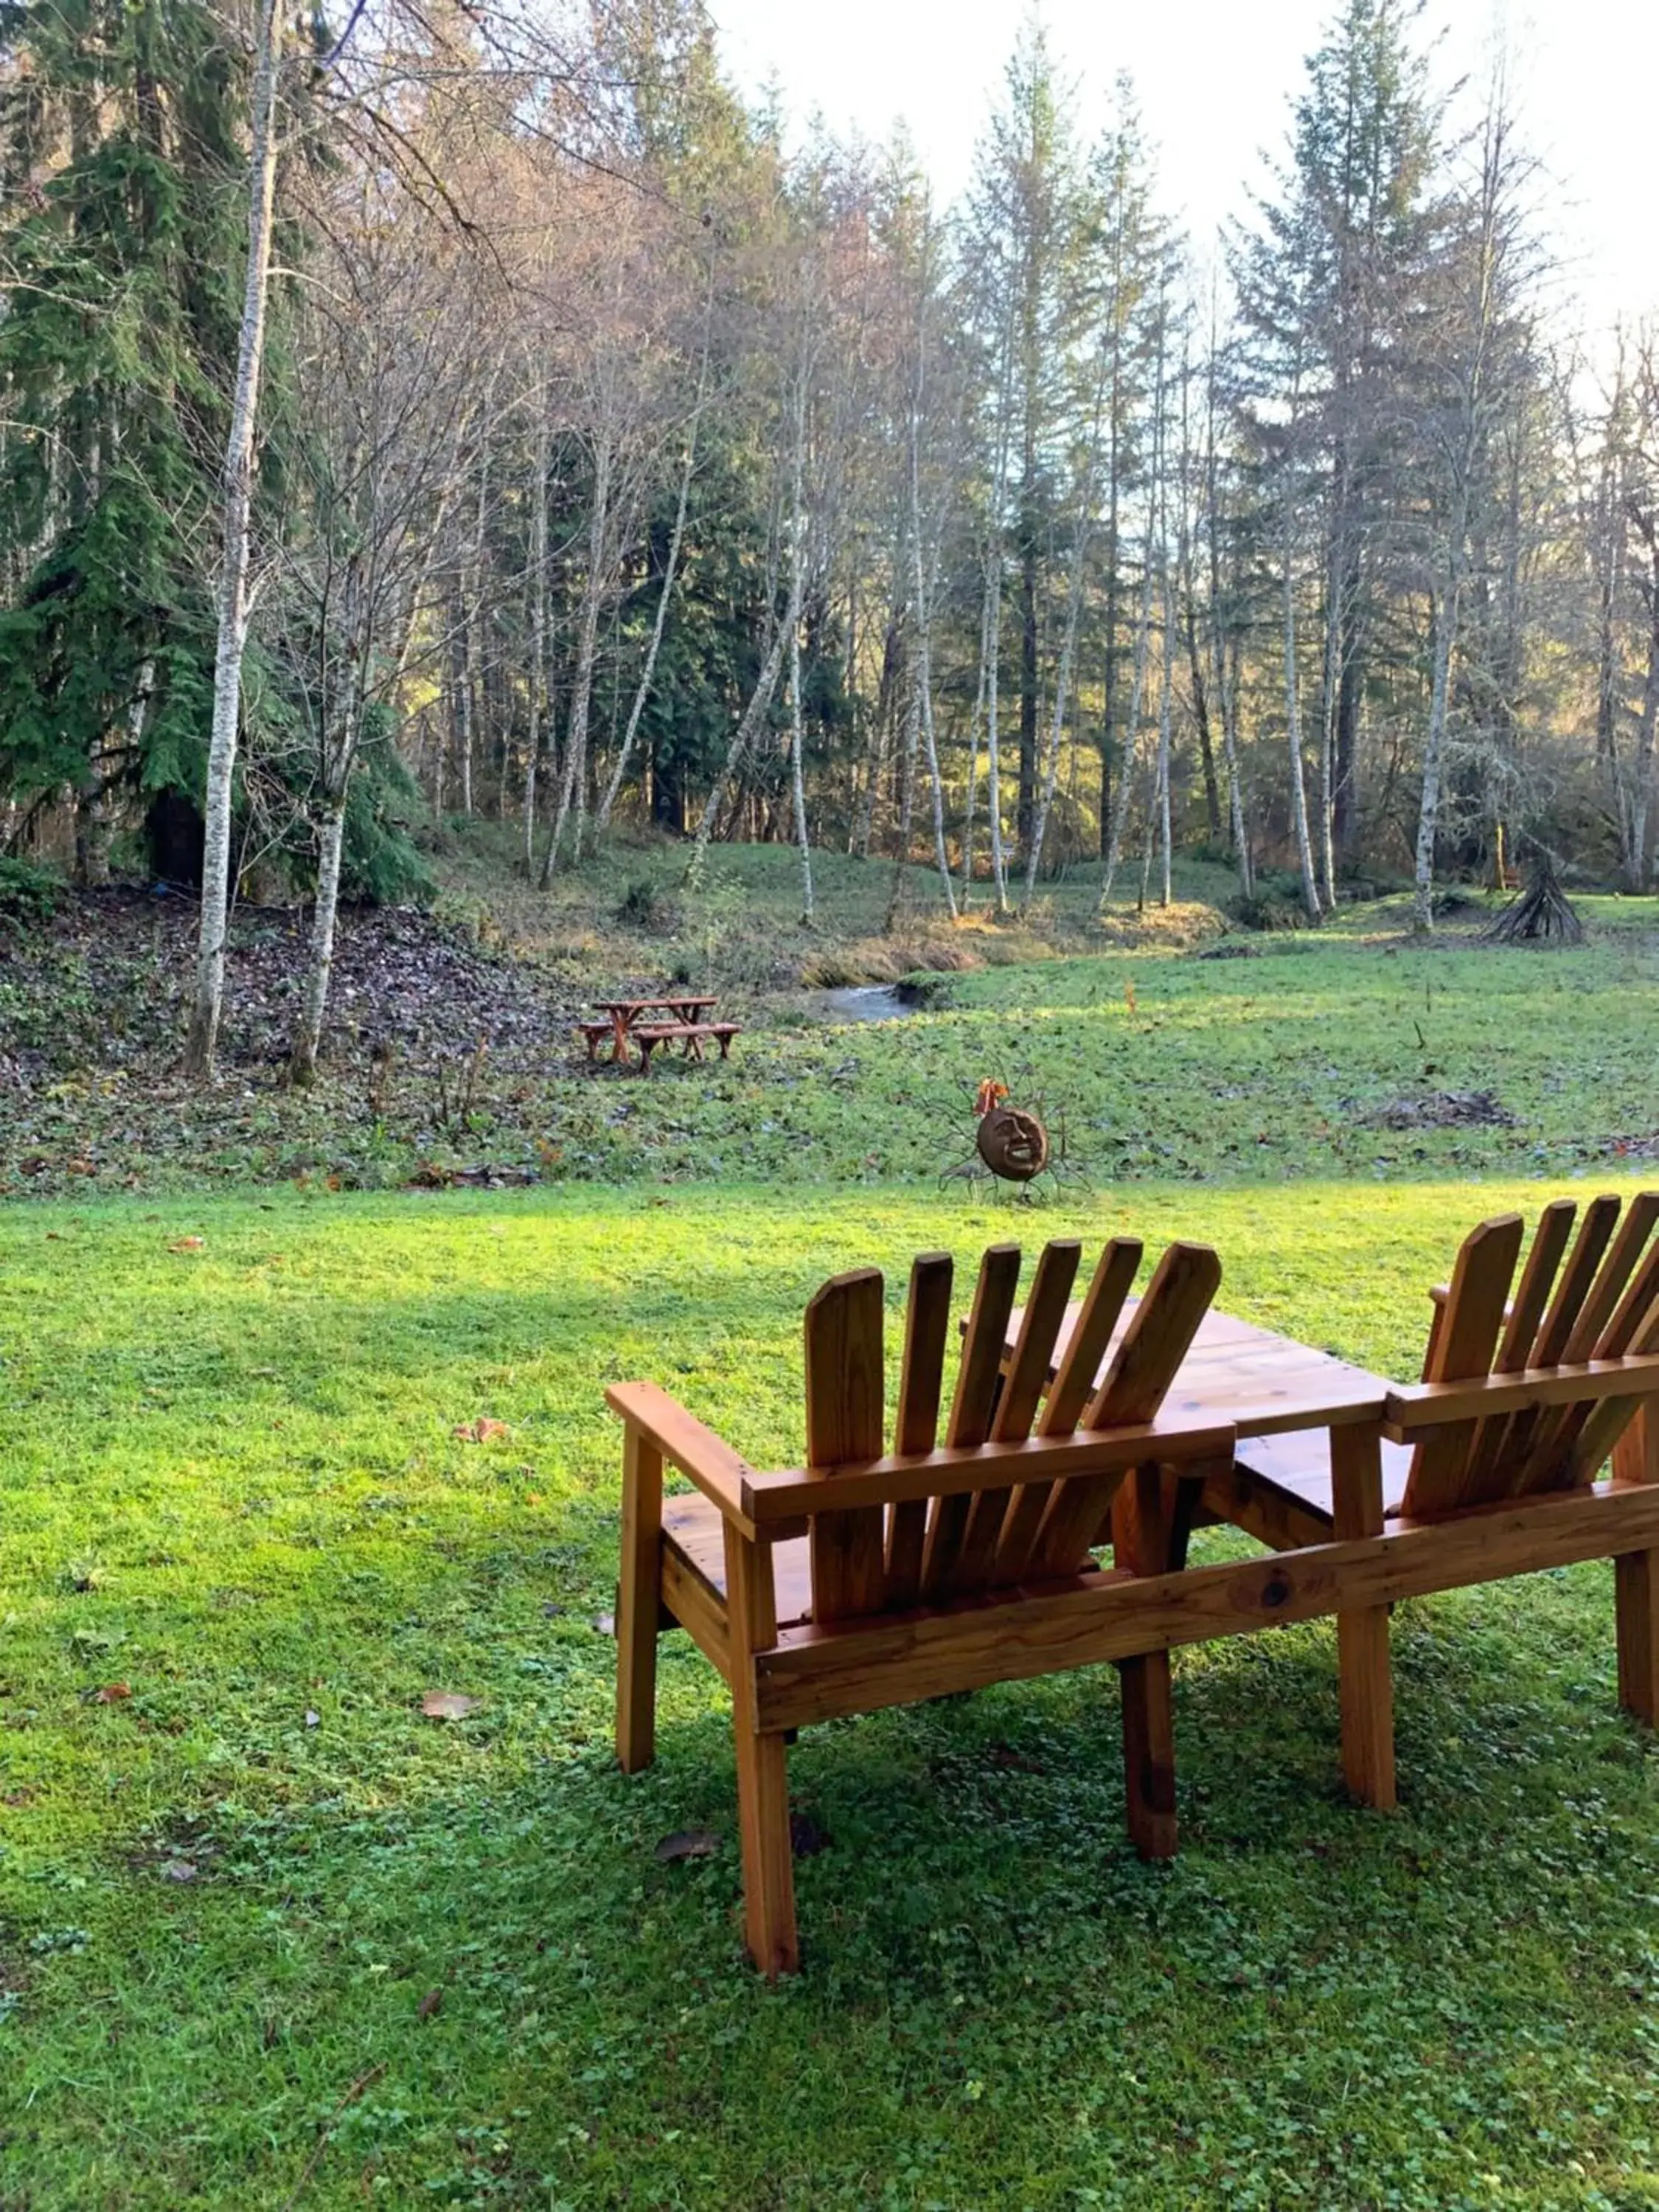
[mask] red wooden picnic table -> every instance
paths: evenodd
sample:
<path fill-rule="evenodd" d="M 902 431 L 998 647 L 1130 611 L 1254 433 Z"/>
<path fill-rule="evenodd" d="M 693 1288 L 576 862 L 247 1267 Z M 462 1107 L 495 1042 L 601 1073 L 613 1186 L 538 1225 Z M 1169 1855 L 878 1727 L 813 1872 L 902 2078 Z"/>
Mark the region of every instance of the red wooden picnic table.
<path fill-rule="evenodd" d="M 595 1002 L 600 1012 L 607 1015 L 612 1023 L 613 1057 L 620 1063 L 629 1060 L 627 1036 L 643 1015 L 653 1012 L 667 1012 L 673 1020 L 696 1026 L 703 1010 L 714 1007 L 719 1001 L 714 994 L 670 994 L 659 996 Z"/>

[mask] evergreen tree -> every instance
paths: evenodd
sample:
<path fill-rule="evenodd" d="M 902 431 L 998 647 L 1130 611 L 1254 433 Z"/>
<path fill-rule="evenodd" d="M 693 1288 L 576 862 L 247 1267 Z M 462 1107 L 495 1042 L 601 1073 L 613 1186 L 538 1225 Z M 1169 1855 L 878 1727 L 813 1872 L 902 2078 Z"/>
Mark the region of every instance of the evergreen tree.
<path fill-rule="evenodd" d="M 113 790 L 198 789 L 213 653 L 204 550 L 235 331 L 236 202 L 225 185 L 237 173 L 242 70 L 210 10 L 194 0 L 67 0 L 64 5 L 0 0 L 0 41 L 16 53 L 15 73 L 0 90 L 0 147 L 11 221 L 0 266 L 0 788 L 27 800 L 66 785 L 79 796 L 85 866 L 96 872 L 102 801 Z"/>

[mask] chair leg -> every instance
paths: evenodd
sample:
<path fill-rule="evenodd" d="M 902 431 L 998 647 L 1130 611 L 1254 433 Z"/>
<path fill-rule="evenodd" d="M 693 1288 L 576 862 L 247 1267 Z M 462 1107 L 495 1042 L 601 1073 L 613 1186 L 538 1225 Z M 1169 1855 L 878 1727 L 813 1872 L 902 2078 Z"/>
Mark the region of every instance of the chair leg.
<path fill-rule="evenodd" d="M 1119 1662 L 1121 1691 L 1127 1822 L 1132 1842 L 1143 1859 L 1164 1859 L 1175 1856 L 1178 1840 L 1170 1656 L 1165 1650 Z"/>
<path fill-rule="evenodd" d="M 1389 1607 L 1381 1605 L 1345 1610 L 1337 1615 L 1342 1769 L 1346 1787 L 1356 1801 L 1378 1810 L 1393 1810 L 1396 1797 Z M 1334 1533 L 1339 1540 L 1380 1535 L 1384 1527 L 1380 1431 L 1369 1423 L 1334 1427 L 1330 1434 Z"/>
<path fill-rule="evenodd" d="M 1378 1810 L 1393 1810 L 1397 1803 L 1395 1776 L 1389 1607 L 1379 1606 L 1348 1611 L 1338 1615 L 1338 1634 L 1342 1765 L 1346 1786 L 1356 1801 Z"/>
<path fill-rule="evenodd" d="M 785 1745 L 780 1734 L 757 1735 L 747 1724 L 745 1714 L 734 1712 L 738 1803 L 746 1944 L 755 1965 L 770 1979 L 799 1970 L 795 1909 Z"/>
<path fill-rule="evenodd" d="M 784 1738 L 779 1732 L 762 1733 L 756 1727 L 754 1653 L 775 1643 L 777 1632 L 771 1547 L 750 1541 L 728 1522 L 724 1534 L 746 1945 L 756 1965 L 769 1979 L 799 1968 Z"/>
<path fill-rule="evenodd" d="M 1620 1555 L 1614 1560 L 1619 1699 L 1622 1708 L 1650 1727 L 1659 1726 L 1659 1548 Z"/>
<path fill-rule="evenodd" d="M 623 1770 L 631 1774 L 648 1765 L 654 1757 L 654 1699 L 661 1582 L 662 1462 L 653 1446 L 630 1426 L 624 1434 L 622 1541 L 615 1626 L 617 1654 L 616 1753 Z"/>

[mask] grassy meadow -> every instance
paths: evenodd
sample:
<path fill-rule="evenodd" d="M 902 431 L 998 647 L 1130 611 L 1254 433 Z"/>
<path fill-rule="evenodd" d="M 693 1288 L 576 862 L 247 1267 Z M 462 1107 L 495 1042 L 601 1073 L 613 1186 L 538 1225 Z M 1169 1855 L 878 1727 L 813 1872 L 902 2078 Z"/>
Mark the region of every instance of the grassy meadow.
<path fill-rule="evenodd" d="M 7 2212 L 288 2212 L 288 2207 L 796 2208 L 1252 2208 L 1252 2212 L 1629 2212 L 1659 2205 L 1659 1753 L 1615 1711 L 1610 1577 L 1592 1566 L 1400 1607 L 1395 1621 L 1402 1810 L 1388 1818 L 1351 1808 L 1338 1786 L 1334 1632 L 1322 1623 L 1176 1656 L 1182 1856 L 1149 1869 L 1125 1841 L 1115 1675 L 1097 1669 L 806 1732 L 791 1755 L 794 1800 L 821 1844 L 797 1864 L 806 1972 L 769 1990 L 742 1964 L 728 1702 L 684 1638 L 665 1644 L 659 1762 L 630 1782 L 610 1759 L 618 1440 L 599 1390 L 620 1375 L 657 1377 L 762 1464 L 799 1450 L 801 1304 L 827 1273 L 875 1260 L 896 1301 L 912 1251 L 1055 1233 L 1206 1237 L 1223 1252 L 1226 1307 L 1401 1376 L 1419 1364 L 1431 1285 L 1474 1218 L 1566 1191 L 1635 1188 L 1659 1119 L 1659 962 L 1651 917 L 1608 902 L 1592 945 L 1566 955 L 1407 946 L 1386 911 L 1215 963 L 1172 951 L 1021 958 L 951 975 L 947 1004 L 891 1028 L 835 1026 L 763 1000 L 730 1067 L 550 1080 L 567 1179 L 521 1193 L 171 1188 L 6 1206 L 0 1226 L 0 2205 Z M 933 1177 L 967 1150 L 964 1090 L 989 1073 L 1059 1107 L 1096 1186 L 1027 1212 Z M 1397 1126 L 1399 1102 L 1481 1091 L 1508 1120 Z M 655 1844 L 681 1829 L 714 1831 L 713 1856 L 663 1864 Z M 462 1719 L 423 1717 L 430 1691 L 477 1700 Z"/>

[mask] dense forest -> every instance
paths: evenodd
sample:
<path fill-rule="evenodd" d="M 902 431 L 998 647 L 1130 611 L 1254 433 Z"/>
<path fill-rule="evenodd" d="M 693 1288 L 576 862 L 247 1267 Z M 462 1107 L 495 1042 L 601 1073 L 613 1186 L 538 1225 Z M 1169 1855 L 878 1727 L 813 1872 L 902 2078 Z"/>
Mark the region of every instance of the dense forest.
<path fill-rule="evenodd" d="M 263 0 L 0 0 L 0 844 L 17 860 L 53 860 L 87 884 L 141 871 L 204 886 L 195 1060 L 211 1062 L 227 902 L 269 884 L 316 902 L 312 974 L 295 1069 L 317 1051 L 338 896 L 406 897 L 421 887 L 420 833 L 437 816 L 510 818 L 531 879 L 544 885 L 620 827 L 650 822 L 682 838 L 693 874 L 715 839 L 792 841 L 811 917 L 814 848 L 933 861 L 950 902 L 1015 911 L 1058 869 L 1091 861 L 1106 898 L 1170 898 L 1171 854 L 1200 848 L 1236 866 L 1242 902 L 1291 904 L 1311 921 L 1368 880 L 1411 879 L 1423 930 L 1448 876 L 1498 881 L 1533 848 L 1635 893 L 1651 890 L 1659 671 L 1659 333 L 1639 321 L 1592 355 L 1562 314 L 1533 162 L 1503 84 L 1444 90 L 1401 0 L 1346 0 L 1309 61 L 1271 166 L 1217 247 L 1182 239 L 1129 82 L 1091 114 L 1035 24 L 1018 35 L 963 205 L 939 208 L 906 145 L 787 144 L 780 116 L 747 109 L 720 71 L 711 22 L 690 0 L 606 0 L 564 14 L 361 1 L 342 21 Z"/>

